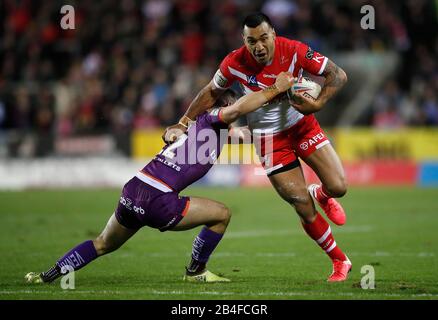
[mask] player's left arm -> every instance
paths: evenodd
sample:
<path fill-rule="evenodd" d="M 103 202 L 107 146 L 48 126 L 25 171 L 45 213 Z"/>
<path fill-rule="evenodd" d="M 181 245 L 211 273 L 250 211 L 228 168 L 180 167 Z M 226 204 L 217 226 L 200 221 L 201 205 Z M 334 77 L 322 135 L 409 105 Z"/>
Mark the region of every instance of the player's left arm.
<path fill-rule="evenodd" d="M 325 81 L 318 97 L 316 100 L 307 99 L 300 95 L 295 95 L 294 97 L 295 103 L 292 104 L 297 110 L 304 114 L 308 114 L 316 112 L 322 109 L 326 102 L 330 99 L 335 96 L 338 91 L 344 86 L 347 81 L 347 74 L 331 60 L 322 54 L 314 50 L 306 44 L 298 41 L 292 42 L 292 44 L 296 46 L 297 62 L 298 66 L 312 74 L 325 77 Z"/>
<path fill-rule="evenodd" d="M 327 58 L 328 60 L 325 68 L 321 75 L 325 77 L 325 82 L 317 99 L 313 101 L 300 95 L 295 95 L 294 98 L 295 102 L 293 105 L 297 110 L 304 114 L 308 114 L 312 113 L 317 112 L 325 105 L 328 100 L 335 96 L 346 83 L 348 78 L 344 70 L 335 64 L 334 62 Z"/>
<path fill-rule="evenodd" d="M 325 78 L 325 81 L 317 100 L 318 105 L 321 109 L 328 100 L 335 96 L 346 83 L 348 79 L 346 74 L 344 70 L 338 66 L 332 61 L 329 58 L 327 64 L 322 74 Z"/>

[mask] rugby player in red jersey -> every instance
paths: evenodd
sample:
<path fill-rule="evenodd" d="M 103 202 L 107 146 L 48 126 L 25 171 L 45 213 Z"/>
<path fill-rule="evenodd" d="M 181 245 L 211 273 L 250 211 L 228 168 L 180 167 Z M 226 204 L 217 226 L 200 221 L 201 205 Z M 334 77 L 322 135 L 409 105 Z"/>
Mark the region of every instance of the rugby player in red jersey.
<path fill-rule="evenodd" d="M 45 272 L 40 273 L 30 272 L 24 277 L 28 283 L 49 283 L 60 277 L 63 271 L 79 270 L 98 257 L 116 250 L 141 228 L 147 226 L 163 231 L 181 231 L 191 229 L 200 225 L 205 225 L 193 242 L 191 261 L 186 269 L 185 280 L 195 282 L 226 282 L 230 280 L 214 274 L 206 269 L 206 264 L 213 251 L 220 242 L 230 220 L 230 211 L 224 204 L 208 199 L 195 197 L 179 196 L 180 192 L 201 178 L 210 170 L 220 153 L 228 135 L 228 125 L 233 122 L 240 116 L 255 110 L 279 94 L 290 88 L 293 82 L 292 74 L 284 72 L 276 79 L 275 83 L 261 91 L 242 97 L 236 101 L 231 89 L 220 98 L 216 104 L 219 108 L 200 114 L 194 124 L 189 126 L 188 131 L 172 144 L 164 146 L 160 153 L 130 180 L 125 184 L 117 207 L 101 234 L 95 239 L 81 243 L 69 251 Z M 225 132 L 225 138 L 221 136 Z"/>
<path fill-rule="evenodd" d="M 311 74 L 325 77 L 325 81 L 317 100 L 311 100 L 297 94 L 293 101 L 277 98 L 265 106 L 247 115 L 247 119 L 254 141 L 260 142 L 259 156 L 271 183 L 282 198 L 293 206 L 300 217 L 305 231 L 329 255 L 333 263 L 333 271 L 327 281 L 345 281 L 351 268 L 351 262 L 336 244 L 327 221 L 316 210 L 312 197 L 317 201 L 329 219 L 338 225 L 344 225 L 346 218 L 344 210 L 334 198 L 341 197 L 345 194 L 347 189 L 342 165 L 339 158 L 313 114 L 321 109 L 343 86 L 347 80 L 346 73 L 331 60 L 301 42 L 277 36 L 269 18 L 262 13 L 255 13 L 246 17 L 242 25 L 244 46 L 230 53 L 224 58 L 212 80 L 198 93 L 179 123 L 166 129 L 162 139 L 169 142 L 184 132 L 187 121 L 194 119 L 207 108 L 213 105 L 217 98 L 237 80 L 245 94 L 262 90 L 273 83 L 280 72 L 289 71 L 296 77 L 301 77 L 304 70 Z M 298 157 L 307 163 L 318 176 L 322 184 L 307 187 Z M 273 150 L 264 150 L 268 140 L 272 142 Z"/>

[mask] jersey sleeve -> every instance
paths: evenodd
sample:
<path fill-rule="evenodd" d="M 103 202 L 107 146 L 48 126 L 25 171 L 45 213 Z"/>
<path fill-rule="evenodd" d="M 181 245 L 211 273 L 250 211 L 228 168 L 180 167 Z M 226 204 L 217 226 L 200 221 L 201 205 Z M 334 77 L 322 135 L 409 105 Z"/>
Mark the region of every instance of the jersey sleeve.
<path fill-rule="evenodd" d="M 324 72 L 328 59 L 328 58 L 318 52 L 314 50 L 309 46 L 303 43 L 298 42 L 297 47 L 297 61 L 303 69 L 314 75 L 320 75 Z"/>
<path fill-rule="evenodd" d="M 216 87 L 220 89 L 226 89 L 230 87 L 233 83 L 235 79 L 235 78 L 231 73 L 228 68 L 230 65 L 232 61 L 232 53 L 225 57 L 221 63 L 219 68 L 216 72 L 213 78 L 213 82 Z"/>

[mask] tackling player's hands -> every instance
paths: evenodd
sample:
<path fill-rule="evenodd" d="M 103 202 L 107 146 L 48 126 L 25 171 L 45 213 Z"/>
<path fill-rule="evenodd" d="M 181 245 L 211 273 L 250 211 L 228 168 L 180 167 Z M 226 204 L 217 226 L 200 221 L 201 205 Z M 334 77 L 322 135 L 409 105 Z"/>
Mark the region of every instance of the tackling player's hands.
<path fill-rule="evenodd" d="M 313 100 L 305 97 L 299 94 L 295 94 L 290 102 L 293 107 L 301 113 L 305 115 L 306 115 L 317 112 L 322 109 L 322 104 L 317 100 Z"/>
<path fill-rule="evenodd" d="M 284 92 L 291 88 L 293 84 L 296 80 L 296 78 L 294 78 L 291 72 L 281 72 L 277 77 L 275 83 L 275 85 L 279 91 L 280 92 Z"/>
<path fill-rule="evenodd" d="M 166 128 L 165 131 L 162 136 L 163 141 L 167 144 L 176 141 L 176 139 L 187 131 L 187 128 L 182 125 L 178 123 L 178 124 L 173 125 Z"/>

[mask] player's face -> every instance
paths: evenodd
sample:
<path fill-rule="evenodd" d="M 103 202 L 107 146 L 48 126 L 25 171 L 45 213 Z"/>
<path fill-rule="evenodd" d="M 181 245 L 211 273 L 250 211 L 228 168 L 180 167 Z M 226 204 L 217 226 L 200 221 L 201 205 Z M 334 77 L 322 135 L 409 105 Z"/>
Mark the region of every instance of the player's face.
<path fill-rule="evenodd" d="M 262 22 L 258 27 L 252 28 L 245 26 L 243 30 L 243 37 L 245 45 L 256 61 L 260 64 L 265 65 L 272 60 L 274 55 L 275 45 L 275 31 L 266 22 Z"/>

